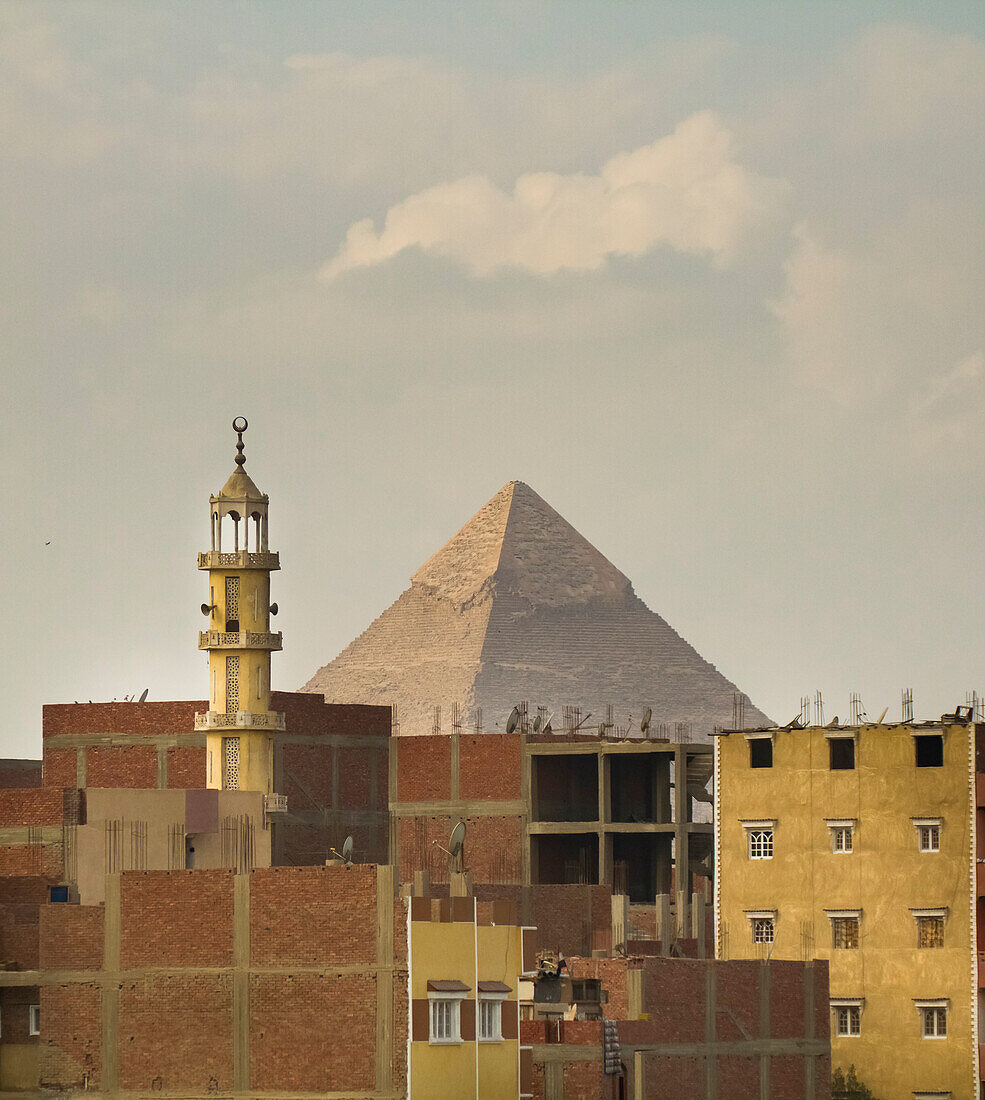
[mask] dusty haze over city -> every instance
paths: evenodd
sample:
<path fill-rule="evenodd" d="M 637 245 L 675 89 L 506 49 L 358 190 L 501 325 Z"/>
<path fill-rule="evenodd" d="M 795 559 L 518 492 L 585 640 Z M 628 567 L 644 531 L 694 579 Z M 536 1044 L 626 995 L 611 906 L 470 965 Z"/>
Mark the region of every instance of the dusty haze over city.
<path fill-rule="evenodd" d="M 934 717 L 985 687 L 983 609 L 985 357 L 982 190 L 985 144 L 985 4 L 971 3 L 436 3 L 0 3 L 0 7 L 0 270 L 3 282 L 2 581 L 8 636 L 0 680 L 7 701 L 0 756 L 39 756 L 42 703 L 118 699 L 149 687 L 150 699 L 204 697 L 207 663 L 195 646 L 206 589 L 194 555 L 209 544 L 208 498 L 233 470 L 233 415 L 248 416 L 247 470 L 270 499 L 270 543 L 283 564 L 273 581 L 285 651 L 274 656 L 274 686 L 298 689 L 407 588 L 410 576 L 508 480 L 525 481 L 633 582 L 637 595 L 774 719 L 787 722 L 805 694 L 823 691 L 826 717 L 847 716 L 853 691 L 873 718 L 912 686 L 916 717 Z"/>

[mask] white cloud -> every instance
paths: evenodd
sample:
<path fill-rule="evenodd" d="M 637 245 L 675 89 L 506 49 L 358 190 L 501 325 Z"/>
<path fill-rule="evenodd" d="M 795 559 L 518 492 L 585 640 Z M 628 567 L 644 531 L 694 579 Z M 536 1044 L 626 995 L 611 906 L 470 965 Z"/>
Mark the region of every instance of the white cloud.
<path fill-rule="evenodd" d="M 499 269 L 514 268 L 544 275 L 566 270 L 586 271 L 601 268 L 610 255 L 639 256 L 664 244 L 680 252 L 709 256 L 716 266 L 728 266 L 751 232 L 775 218 L 788 190 L 785 182 L 760 176 L 736 162 L 731 136 L 712 112 L 704 111 L 687 118 L 668 136 L 605 162 L 598 175 L 531 173 L 520 176 L 510 194 L 483 176 L 471 176 L 425 189 L 391 207 L 379 234 L 370 218 L 352 225 L 338 254 L 321 269 L 326 280 L 353 268 L 379 264 L 412 246 L 463 263 L 476 275 L 487 275 Z"/>

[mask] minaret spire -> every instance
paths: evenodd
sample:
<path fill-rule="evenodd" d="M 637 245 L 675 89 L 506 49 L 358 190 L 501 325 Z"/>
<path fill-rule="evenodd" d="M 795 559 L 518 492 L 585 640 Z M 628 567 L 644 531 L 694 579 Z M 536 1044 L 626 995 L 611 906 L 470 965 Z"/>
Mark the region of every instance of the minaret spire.
<path fill-rule="evenodd" d="M 210 617 L 209 629 L 199 634 L 199 648 L 209 653 L 210 688 L 208 712 L 196 715 L 195 728 L 207 732 L 207 785 L 213 788 L 273 792 L 272 730 L 284 729 L 284 715 L 270 711 L 270 680 L 271 652 L 282 649 L 282 635 L 270 631 L 270 615 L 277 613 L 277 604 L 270 604 L 270 573 L 279 568 L 279 554 L 268 550 L 268 500 L 246 472 L 243 436 L 249 425 L 245 417 L 236 417 L 231 424 L 237 435 L 235 469 L 220 492 L 210 497 L 211 549 L 198 555 L 198 568 L 209 572 L 210 597 L 201 610 Z"/>

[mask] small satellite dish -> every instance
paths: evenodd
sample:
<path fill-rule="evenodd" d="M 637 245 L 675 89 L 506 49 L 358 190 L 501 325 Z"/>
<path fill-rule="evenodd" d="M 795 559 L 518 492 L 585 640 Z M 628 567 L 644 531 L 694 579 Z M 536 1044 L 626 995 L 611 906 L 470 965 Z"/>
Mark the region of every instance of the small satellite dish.
<path fill-rule="evenodd" d="M 461 853 L 464 843 L 466 831 L 465 822 L 460 820 L 455 826 L 450 834 L 449 843 L 449 852 L 453 857 L 457 857 Z"/>
<path fill-rule="evenodd" d="M 149 688 L 145 688 L 139 697 L 138 702 L 142 702 L 146 701 L 149 692 Z"/>
<path fill-rule="evenodd" d="M 269 608 L 270 614 L 276 616 L 279 610 L 277 602 L 271 604 Z"/>
<path fill-rule="evenodd" d="M 506 732 L 508 733 L 512 733 L 516 730 L 520 717 L 518 708 L 515 706 L 512 710 L 507 721 Z"/>
<path fill-rule="evenodd" d="M 215 608 L 215 605 L 211 605 L 204 603 L 201 606 L 202 615 L 209 616 Z"/>
<path fill-rule="evenodd" d="M 839 719 L 837 715 L 835 715 L 832 721 L 828 724 L 828 728 L 832 728 L 837 727 L 839 723 Z"/>
<path fill-rule="evenodd" d="M 533 725 L 533 730 L 535 733 L 540 731 L 542 718 L 539 714 L 534 718 Z"/>
<path fill-rule="evenodd" d="M 652 708 L 647 707 L 641 720 L 640 727 L 642 733 L 645 734 L 648 732 L 651 722 L 652 716 Z"/>
<path fill-rule="evenodd" d="M 353 836 L 349 834 L 343 844 L 342 851 L 342 857 L 345 863 L 351 863 L 353 854 L 354 844 Z"/>

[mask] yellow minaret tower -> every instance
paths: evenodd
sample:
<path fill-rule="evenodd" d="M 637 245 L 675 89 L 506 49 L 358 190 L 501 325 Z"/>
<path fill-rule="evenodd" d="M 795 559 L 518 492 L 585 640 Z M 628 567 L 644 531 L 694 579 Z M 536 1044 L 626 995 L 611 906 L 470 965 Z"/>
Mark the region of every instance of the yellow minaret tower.
<path fill-rule="evenodd" d="M 284 715 L 270 712 L 270 652 L 282 649 L 282 634 L 269 631 L 269 616 L 278 609 L 270 603 L 270 572 L 279 568 L 279 554 L 268 550 L 268 496 L 261 493 L 245 470 L 243 435 L 249 423 L 239 416 L 231 424 L 238 437 L 235 470 L 219 493 L 211 497 L 211 550 L 198 555 L 198 569 L 209 571 L 210 601 L 201 608 L 210 618 L 209 629 L 199 634 L 199 649 L 209 651 L 210 710 L 195 717 L 195 729 L 207 732 L 207 784 L 209 788 L 258 791 L 269 794 L 273 791 L 273 730 L 284 730 Z"/>

